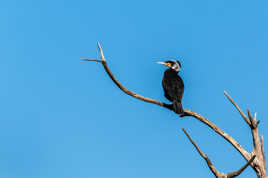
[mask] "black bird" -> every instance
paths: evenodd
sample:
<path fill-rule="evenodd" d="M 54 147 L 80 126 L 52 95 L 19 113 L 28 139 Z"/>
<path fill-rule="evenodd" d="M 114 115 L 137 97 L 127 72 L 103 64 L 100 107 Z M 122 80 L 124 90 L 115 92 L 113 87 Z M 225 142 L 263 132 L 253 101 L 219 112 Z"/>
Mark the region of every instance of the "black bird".
<path fill-rule="evenodd" d="M 175 60 L 170 60 L 168 61 L 162 62 L 158 62 L 156 63 L 161 64 L 167 66 L 168 68 L 164 73 L 163 79 L 162 80 L 162 84 L 166 98 L 173 103 L 170 107 L 173 108 L 174 112 L 178 114 L 183 114 L 183 109 L 182 104 L 181 104 L 184 91 L 184 84 L 182 78 L 177 74 L 180 72 L 181 66 L 180 62 Z"/>

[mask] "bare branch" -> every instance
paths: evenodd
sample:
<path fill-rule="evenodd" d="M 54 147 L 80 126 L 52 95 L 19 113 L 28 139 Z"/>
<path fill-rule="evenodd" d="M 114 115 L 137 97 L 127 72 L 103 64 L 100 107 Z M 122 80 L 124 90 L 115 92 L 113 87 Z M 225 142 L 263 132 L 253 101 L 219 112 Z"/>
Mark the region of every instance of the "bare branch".
<path fill-rule="evenodd" d="M 259 136 L 258 131 L 258 127 L 257 127 L 260 122 L 256 120 L 257 117 L 255 112 L 254 117 L 254 119 L 252 116 L 249 110 L 247 110 L 248 116 L 248 117 L 246 116 L 234 101 L 228 94 L 225 90 L 224 93 L 229 100 L 236 108 L 239 112 L 242 117 L 250 127 L 251 130 L 254 147 L 254 148 L 252 152 L 254 154 L 256 154 L 256 159 L 257 161 L 252 162 L 251 167 L 256 171 L 257 175 L 258 173 L 263 174 L 263 170 L 262 168 L 263 166 L 258 163 L 258 160 L 262 160 L 259 153 L 261 152 Z M 246 158 L 244 157 L 248 162 L 251 159 L 248 157 Z"/>
<path fill-rule="evenodd" d="M 147 102 L 159 105 L 171 110 L 173 110 L 173 107 L 172 107 L 168 104 L 161 102 L 158 101 L 150 98 L 144 97 L 125 88 L 114 76 L 110 70 L 104 57 L 103 51 L 99 42 L 98 41 L 98 45 L 99 51 L 101 55 L 101 59 L 90 59 L 84 58 L 81 60 L 92 61 L 101 62 L 106 72 L 115 84 L 124 92 L 129 95 L 133 97 L 141 100 Z"/>
<path fill-rule="evenodd" d="M 209 127 L 231 144 L 247 161 L 251 158 L 250 154 L 234 139 L 215 125 L 215 124 L 211 122 L 207 119 L 199 114 L 194 112 L 190 110 L 184 109 L 184 112 L 182 116 L 181 114 L 181 117 L 186 116 L 191 116 L 195 118 L 203 123 Z M 150 98 L 144 97 L 125 88 L 114 76 L 110 70 L 104 57 L 102 49 L 99 43 L 98 44 L 99 49 L 102 58 L 101 61 L 97 61 L 97 62 L 101 62 L 106 72 L 112 80 L 122 91 L 131 96 L 140 100 L 158 105 L 164 107 L 168 109 L 173 110 L 173 107 L 169 104 L 164 103 Z M 225 92 L 225 94 L 234 105 L 237 106 L 238 110 L 243 114 L 241 110 L 238 107 L 233 101 L 229 95 Z M 250 123 L 246 116 L 244 118 L 250 125 Z"/>
<path fill-rule="evenodd" d="M 205 124 L 213 130 L 218 134 L 221 136 L 233 146 L 247 161 L 250 159 L 250 154 L 234 139 L 226 133 L 223 131 L 213 123 L 204 117 L 199 114 L 189 110 L 184 109 L 185 115 L 187 116 L 191 116 L 195 118 Z"/>
<path fill-rule="evenodd" d="M 103 51 L 99 42 L 97 42 L 97 44 L 101 57 L 102 60 L 105 61 L 106 61 L 104 56 Z"/>
<path fill-rule="evenodd" d="M 252 156 L 250 160 L 243 166 L 237 171 L 233 172 L 231 172 L 226 175 L 224 173 L 220 173 L 215 167 L 212 163 L 208 156 L 201 151 L 201 150 L 192 139 L 188 133 L 187 133 L 185 129 L 182 129 L 183 131 L 190 141 L 194 146 L 201 156 L 202 157 L 206 160 L 208 166 L 212 172 L 216 177 L 224 177 L 231 178 L 235 177 L 239 175 L 252 163 L 256 156 L 257 155 Z"/>
<path fill-rule="evenodd" d="M 232 178 L 237 176 L 241 174 L 254 160 L 256 156 L 255 154 L 253 157 L 252 155 L 252 157 L 245 165 L 241 167 L 238 171 L 229 173 L 227 174 L 227 178 Z"/>
<path fill-rule="evenodd" d="M 185 134 L 193 145 L 194 145 L 195 148 L 199 153 L 202 158 L 203 156 L 203 160 L 204 158 L 209 168 L 216 177 L 219 177 L 220 173 L 221 172 L 218 172 L 214 165 L 212 163 L 208 156 L 201 151 L 201 150 L 195 143 L 190 136 L 186 131 L 185 129 L 182 129 Z"/>
<path fill-rule="evenodd" d="M 89 61 L 102 62 L 102 60 L 100 59 L 94 59 L 82 58 L 81 60 Z"/>
<path fill-rule="evenodd" d="M 108 67 L 107 63 L 105 62 L 107 61 L 103 61 L 102 63 L 105 70 L 109 76 L 118 87 L 127 94 L 138 99 L 142 100 L 146 102 L 152 103 L 165 107 L 169 109 L 171 108 L 168 108 L 168 104 L 163 103 L 156 100 L 139 95 L 138 94 L 131 91 L 125 88 L 114 76 Z"/>
<path fill-rule="evenodd" d="M 225 95 L 229 100 L 236 108 L 239 112 L 240 114 L 248 125 L 250 126 L 251 123 L 250 122 L 248 118 L 247 117 L 238 106 L 234 101 L 228 94 L 225 90 L 224 93 Z"/>
<path fill-rule="evenodd" d="M 250 120 L 253 120 L 254 119 L 251 114 L 249 109 L 247 109 L 248 116 Z"/>
<path fill-rule="evenodd" d="M 264 140 L 262 135 L 261 138 L 261 150 L 263 158 L 264 169 L 266 169 L 266 159 L 264 149 Z"/>

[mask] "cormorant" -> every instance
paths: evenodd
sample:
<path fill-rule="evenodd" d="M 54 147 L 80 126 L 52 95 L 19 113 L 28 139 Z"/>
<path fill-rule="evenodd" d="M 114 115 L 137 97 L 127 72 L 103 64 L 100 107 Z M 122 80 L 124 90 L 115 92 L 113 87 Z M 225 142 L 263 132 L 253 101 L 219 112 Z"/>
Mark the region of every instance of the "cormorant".
<path fill-rule="evenodd" d="M 164 73 L 164 75 L 162 81 L 162 86 L 164 90 L 164 94 L 167 99 L 173 103 L 170 107 L 173 108 L 174 112 L 178 114 L 183 114 L 183 109 L 182 104 L 181 104 L 184 91 L 184 84 L 182 78 L 177 74 L 180 72 L 181 66 L 180 62 L 175 60 L 167 60 L 169 61 L 162 62 L 158 62 L 156 63 L 164 65 L 168 67 L 169 67 Z"/>

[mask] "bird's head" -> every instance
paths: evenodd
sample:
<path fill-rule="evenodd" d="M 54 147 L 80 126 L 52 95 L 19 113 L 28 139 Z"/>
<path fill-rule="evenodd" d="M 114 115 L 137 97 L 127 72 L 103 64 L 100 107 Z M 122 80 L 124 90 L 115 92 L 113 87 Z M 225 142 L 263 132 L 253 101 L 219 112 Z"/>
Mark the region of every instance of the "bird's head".
<path fill-rule="evenodd" d="M 157 64 L 161 64 L 164 65 L 177 72 L 180 72 L 181 66 L 180 62 L 176 60 L 167 60 L 169 61 L 161 62 L 157 62 Z"/>

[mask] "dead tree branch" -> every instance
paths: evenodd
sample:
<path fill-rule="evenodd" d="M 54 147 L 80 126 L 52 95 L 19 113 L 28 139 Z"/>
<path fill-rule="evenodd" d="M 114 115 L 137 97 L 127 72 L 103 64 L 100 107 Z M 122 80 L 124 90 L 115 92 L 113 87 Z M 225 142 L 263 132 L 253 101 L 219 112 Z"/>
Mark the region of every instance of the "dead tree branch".
<path fill-rule="evenodd" d="M 249 116 L 246 116 L 243 112 L 230 96 L 224 91 L 225 96 L 229 99 L 229 100 L 235 107 L 239 112 L 243 119 L 244 119 L 251 130 L 252 137 L 253 143 L 253 149 L 251 153 L 251 155 L 256 155 L 256 159 L 252 162 L 251 166 L 255 171 L 257 173 L 258 177 L 265 177 L 266 175 L 266 161 L 264 151 L 263 138 L 262 136 L 260 140 L 258 129 L 258 126 L 260 122 L 260 120 L 257 120 L 257 115 L 255 112 L 254 117 L 253 117 L 249 109 L 247 111 L 247 115 Z"/>
<path fill-rule="evenodd" d="M 213 123 L 201 115 L 190 110 L 184 109 L 184 113 L 179 117 L 191 116 L 198 120 L 210 128 L 225 139 L 228 142 L 241 154 L 248 163 L 256 172 L 259 178 L 264 178 L 266 175 L 266 171 L 263 165 L 265 161 L 264 150 L 263 144 L 261 145 L 259 140 L 258 131 L 258 125 L 260 121 L 256 121 L 256 112 L 253 119 L 249 111 L 248 113 L 248 117 L 246 116 L 230 96 L 225 91 L 224 93 L 231 103 L 233 104 L 247 124 L 250 126 L 253 138 L 254 147 L 253 152 L 249 153 L 233 138 L 223 131 Z M 104 69 L 113 82 L 124 92 L 129 95 L 133 97 L 146 102 L 155 104 L 161 106 L 170 110 L 174 110 L 170 105 L 147 97 L 142 96 L 127 89 L 117 80 L 110 70 L 108 66 L 101 47 L 100 43 L 97 43 L 101 57 L 101 59 L 89 59 L 87 58 L 81 59 L 87 61 L 93 61 L 102 63 Z M 256 155 L 255 159 L 251 161 L 252 155 Z"/>
<path fill-rule="evenodd" d="M 144 97 L 133 92 L 125 88 L 114 76 L 110 70 L 108 66 L 105 57 L 104 59 L 103 51 L 101 47 L 100 43 L 97 43 L 99 50 L 99 51 L 101 55 L 101 59 L 89 59 L 85 58 L 80 60 L 91 61 L 101 62 L 106 72 L 115 84 L 124 92 L 129 95 L 133 97 L 141 100 L 147 102 L 156 104 L 164 107 L 168 109 L 171 109 L 168 104 L 163 103 L 156 100 L 154 100 L 150 98 Z"/>
<path fill-rule="evenodd" d="M 201 150 L 195 143 L 190 136 L 186 131 L 185 129 L 182 129 L 183 131 L 190 141 L 194 146 L 198 152 L 199 152 L 200 156 L 204 158 L 209 168 L 213 174 L 217 177 L 219 177 L 220 173 L 221 172 L 218 172 L 214 165 L 212 163 L 208 156 L 201 151 Z"/>
<path fill-rule="evenodd" d="M 190 141 L 194 146 L 198 152 L 199 152 L 200 156 L 204 158 L 208 166 L 211 171 L 215 176 L 215 177 L 220 178 L 232 178 L 237 176 L 241 174 L 252 162 L 255 158 L 256 157 L 255 155 L 244 165 L 237 171 L 228 173 L 226 174 L 219 172 L 216 168 L 212 163 L 208 156 L 201 151 L 201 150 L 186 131 L 185 129 L 182 129 L 185 134 Z"/>
<path fill-rule="evenodd" d="M 230 178 L 235 177 L 239 175 L 253 162 L 256 157 L 256 155 L 253 155 L 251 159 L 243 166 L 237 171 L 228 173 L 227 176 L 227 178 Z"/>
<path fill-rule="evenodd" d="M 243 112 L 234 101 L 228 94 L 225 90 L 224 93 L 225 95 L 229 100 L 235 107 L 238 111 L 242 117 L 246 122 L 246 124 L 247 122 L 249 126 L 250 125 L 250 121 L 249 120 L 245 114 Z"/>

